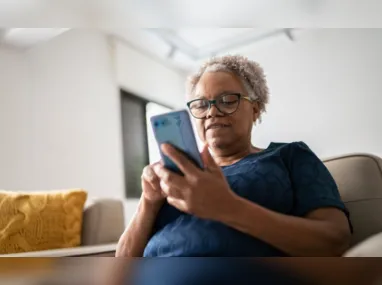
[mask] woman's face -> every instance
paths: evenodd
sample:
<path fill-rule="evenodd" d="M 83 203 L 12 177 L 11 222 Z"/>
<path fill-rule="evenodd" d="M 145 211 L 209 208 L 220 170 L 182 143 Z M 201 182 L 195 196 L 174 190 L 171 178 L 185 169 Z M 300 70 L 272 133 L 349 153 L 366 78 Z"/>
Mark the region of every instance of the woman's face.
<path fill-rule="evenodd" d="M 198 134 L 203 143 L 207 142 L 209 146 L 215 150 L 228 151 L 236 145 L 241 145 L 249 143 L 250 139 L 253 122 L 257 119 L 258 113 L 257 104 L 241 99 L 239 106 L 236 112 L 230 115 L 225 115 L 218 110 L 214 104 L 208 112 L 206 118 L 202 119 L 195 119 Z M 244 96 L 247 96 L 245 89 L 238 77 L 233 74 L 226 72 L 208 72 L 203 74 L 196 86 L 193 94 L 190 100 L 197 98 L 204 98 L 210 100 L 216 99 L 219 95 L 229 93 L 240 93 Z"/>

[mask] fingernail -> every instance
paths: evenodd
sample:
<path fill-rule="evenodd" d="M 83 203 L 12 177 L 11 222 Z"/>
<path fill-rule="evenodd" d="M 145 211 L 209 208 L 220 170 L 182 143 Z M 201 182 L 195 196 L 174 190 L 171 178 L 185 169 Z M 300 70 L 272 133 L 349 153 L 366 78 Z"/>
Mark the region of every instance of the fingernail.
<path fill-rule="evenodd" d="M 147 172 L 147 175 L 149 179 L 153 179 L 154 178 L 154 174 L 152 170 L 151 170 Z"/>
<path fill-rule="evenodd" d="M 164 152 L 168 151 L 167 150 L 167 144 L 161 144 L 161 150 Z"/>

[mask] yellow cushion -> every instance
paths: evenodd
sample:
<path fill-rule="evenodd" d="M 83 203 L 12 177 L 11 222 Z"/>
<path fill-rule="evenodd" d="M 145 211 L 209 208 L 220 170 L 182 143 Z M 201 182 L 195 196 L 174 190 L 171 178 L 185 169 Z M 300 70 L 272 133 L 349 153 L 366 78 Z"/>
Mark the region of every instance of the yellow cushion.
<path fill-rule="evenodd" d="M 81 244 L 81 235 L 83 212 L 84 205 L 87 198 L 87 192 L 81 189 L 74 189 L 65 191 L 27 192 L 0 191 L 0 254 L 34 251 L 61 248 L 75 247 Z"/>

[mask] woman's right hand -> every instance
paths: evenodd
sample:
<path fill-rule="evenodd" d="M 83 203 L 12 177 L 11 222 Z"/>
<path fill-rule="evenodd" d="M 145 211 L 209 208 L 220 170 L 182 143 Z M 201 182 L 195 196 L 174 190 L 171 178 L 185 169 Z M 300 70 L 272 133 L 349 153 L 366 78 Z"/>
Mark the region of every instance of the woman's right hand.
<path fill-rule="evenodd" d="M 165 200 L 166 198 L 160 186 L 160 181 L 153 169 L 153 167 L 162 162 L 157 162 L 150 165 L 147 165 L 143 170 L 141 178 L 142 188 L 142 196 L 145 201 L 155 205 L 161 206 Z"/>
<path fill-rule="evenodd" d="M 116 257 L 142 257 L 147 243 L 151 236 L 158 213 L 165 201 L 166 197 L 162 192 L 160 185 L 160 181 L 153 169 L 154 166 L 162 162 L 158 162 L 147 166 L 143 169 L 141 177 L 142 191 L 141 197 L 136 212 L 119 240 L 116 251 Z"/>

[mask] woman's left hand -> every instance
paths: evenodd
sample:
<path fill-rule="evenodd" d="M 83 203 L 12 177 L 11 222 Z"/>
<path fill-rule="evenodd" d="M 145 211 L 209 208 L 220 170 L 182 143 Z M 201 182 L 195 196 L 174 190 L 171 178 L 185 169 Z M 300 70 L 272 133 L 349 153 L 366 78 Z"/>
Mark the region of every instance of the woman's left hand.
<path fill-rule="evenodd" d="M 196 166 L 186 157 L 169 144 L 165 144 L 160 147 L 164 154 L 168 156 L 179 168 L 183 172 L 184 177 L 167 169 L 162 165 L 155 165 L 154 170 L 159 178 L 161 187 L 167 198 L 168 203 L 181 211 L 194 215 L 200 218 L 215 220 L 220 220 L 220 217 L 226 213 L 231 207 L 237 196 L 230 188 L 221 169 L 215 162 L 208 149 L 206 144 L 201 154 L 205 169 L 201 170 Z"/>

